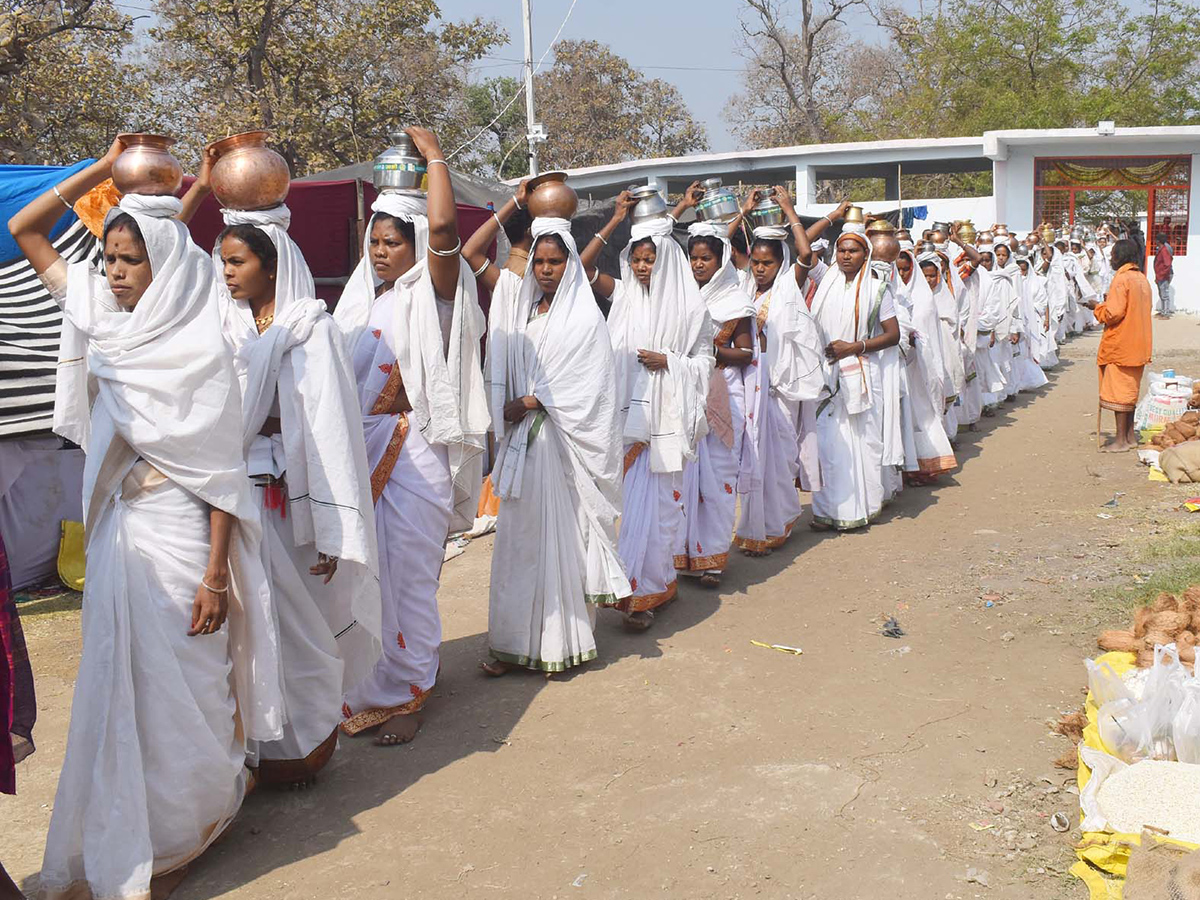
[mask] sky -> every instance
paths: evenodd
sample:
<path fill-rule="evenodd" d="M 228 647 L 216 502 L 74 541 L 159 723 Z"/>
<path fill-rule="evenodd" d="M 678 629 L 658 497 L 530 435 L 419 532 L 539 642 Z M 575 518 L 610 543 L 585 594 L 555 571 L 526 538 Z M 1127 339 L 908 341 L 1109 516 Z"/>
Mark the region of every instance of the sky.
<path fill-rule="evenodd" d="M 745 61 L 739 53 L 742 44 L 739 17 L 746 5 L 740 0 L 578 0 L 559 39 L 593 39 L 605 44 L 647 75 L 669 81 L 679 89 L 692 114 L 706 126 L 712 151 L 729 151 L 746 144 L 731 133 L 722 113 L 730 96 L 738 92 Z M 452 20 L 482 17 L 496 20 L 507 30 L 511 42 L 477 63 L 473 74 L 480 79 L 505 75 L 520 78 L 523 47 L 521 0 L 441 0 L 442 17 Z M 533 59 L 537 64 L 571 5 L 571 0 L 533 0 Z M 872 32 L 861 37 L 874 40 L 879 30 L 871 23 L 860 20 L 855 26 Z M 544 66 L 553 62 L 552 52 Z"/>

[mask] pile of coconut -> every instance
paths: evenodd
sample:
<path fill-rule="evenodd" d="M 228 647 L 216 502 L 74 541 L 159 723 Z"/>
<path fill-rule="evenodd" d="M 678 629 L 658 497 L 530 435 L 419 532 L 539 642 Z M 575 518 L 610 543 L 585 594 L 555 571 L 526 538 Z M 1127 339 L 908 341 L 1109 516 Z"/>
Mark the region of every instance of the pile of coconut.
<path fill-rule="evenodd" d="M 1200 411 L 1192 409 L 1182 415 L 1180 419 L 1167 425 L 1162 431 L 1151 438 L 1150 444 L 1153 449 L 1164 450 L 1189 441 L 1200 439 Z M 1200 395 L 1194 394 L 1192 400 L 1196 406 L 1200 406 Z M 1195 383 L 1200 388 L 1200 380 Z"/>
<path fill-rule="evenodd" d="M 1176 645 L 1180 661 L 1190 668 L 1195 665 L 1197 634 L 1200 634 L 1200 586 L 1191 586 L 1180 597 L 1162 592 L 1150 605 L 1139 608 L 1134 614 L 1132 631 L 1110 630 L 1101 632 L 1096 642 L 1101 650 L 1137 653 L 1137 667 L 1148 668 L 1154 664 L 1154 647 L 1172 643 Z"/>

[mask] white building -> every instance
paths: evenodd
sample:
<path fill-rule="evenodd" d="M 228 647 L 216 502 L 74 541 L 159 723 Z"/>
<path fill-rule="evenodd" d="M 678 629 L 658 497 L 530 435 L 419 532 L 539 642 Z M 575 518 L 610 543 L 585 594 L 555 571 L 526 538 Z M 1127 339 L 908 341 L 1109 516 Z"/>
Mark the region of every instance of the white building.
<path fill-rule="evenodd" d="M 1015 232 L 1030 231 L 1045 219 L 1059 226 L 1079 223 L 1093 228 L 1103 221 L 1136 218 L 1147 236 L 1148 252 L 1153 253 L 1155 235 L 1166 229 L 1175 252 L 1175 289 L 1177 308 L 1200 312 L 1200 225 L 1190 217 L 1191 205 L 1200 204 L 1200 181 L 1192 175 L 1200 161 L 1200 126 L 1132 128 L 1103 128 L 993 131 L 982 136 L 812 145 L 642 160 L 569 170 L 570 182 L 582 197 L 608 199 L 631 184 L 648 182 L 663 190 L 680 193 L 692 180 L 718 176 L 728 185 L 794 183 L 801 213 L 820 215 L 831 207 L 815 203 L 817 183 L 826 179 L 883 178 L 886 201 L 865 205 L 871 210 L 926 207 L 915 228 L 925 221 L 971 218 L 978 226 L 1002 222 Z M 901 197 L 901 175 L 991 171 L 993 196 L 950 200 Z"/>

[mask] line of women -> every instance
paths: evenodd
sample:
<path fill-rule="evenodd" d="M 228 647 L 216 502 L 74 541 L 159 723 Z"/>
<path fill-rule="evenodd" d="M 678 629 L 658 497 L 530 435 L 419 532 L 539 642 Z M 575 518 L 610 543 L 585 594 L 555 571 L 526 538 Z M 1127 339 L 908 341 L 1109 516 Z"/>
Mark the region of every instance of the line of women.
<path fill-rule="evenodd" d="M 1048 275 L 1018 271 L 1006 243 L 968 247 L 952 265 L 945 245 L 904 246 L 897 261 L 876 259 L 863 222 L 843 222 L 828 266 L 813 246 L 850 205 L 805 228 L 783 187 L 771 189 L 787 223 L 744 231 L 741 221 L 691 224 L 685 251 L 673 233 L 703 196 L 694 184 L 672 213 L 635 220 L 615 278 L 596 268 L 601 251 L 638 201 L 625 192 L 608 223 L 579 251 L 566 218 L 530 216 L 527 184 L 463 245 L 448 168 L 434 134 L 414 127 L 407 131 L 427 166 L 427 192 L 383 192 L 373 206 L 360 261 L 331 317 L 316 296 L 312 274 L 288 233 L 288 209 L 223 210 L 226 226 L 210 252 L 193 244 L 184 224 L 210 189 L 211 156 L 186 197 L 127 192 L 103 224 L 103 273 L 59 259 L 48 237 L 61 212 L 110 176 L 123 144 L 32 202 L 8 226 L 65 314 L 56 388 L 55 430 L 86 449 L 84 642 L 68 742 L 40 879 L 44 898 L 141 898 L 168 894 L 189 863 L 220 837 L 255 784 L 308 785 L 335 751 L 338 736 L 374 730 L 380 746 L 414 738 L 440 672 L 437 592 L 447 533 L 469 527 L 476 509 L 489 430 L 496 439 L 490 481 L 500 504 L 489 591 L 489 676 L 523 668 L 553 674 L 597 657 L 597 610 L 615 607 L 629 631 L 645 631 L 677 593 L 679 575 L 717 586 L 735 548 L 759 557 L 784 544 L 801 515 L 800 489 L 812 492 L 812 528 L 844 531 L 868 526 L 905 483 L 926 483 L 956 466 L 950 439 L 984 407 L 1038 384 L 1055 329 Z M 485 253 L 502 227 L 514 248 L 501 270 Z M 487 321 L 478 302 L 478 285 L 493 292 Z"/>

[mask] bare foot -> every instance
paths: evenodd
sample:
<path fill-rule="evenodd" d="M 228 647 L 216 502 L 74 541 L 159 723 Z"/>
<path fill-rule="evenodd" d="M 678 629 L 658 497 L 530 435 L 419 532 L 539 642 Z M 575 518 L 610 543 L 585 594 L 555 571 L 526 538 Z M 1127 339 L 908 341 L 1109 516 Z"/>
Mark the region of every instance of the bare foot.
<path fill-rule="evenodd" d="M 821 532 L 833 530 L 831 526 L 822 522 L 814 521 L 809 521 L 809 526 L 811 530 Z"/>
<path fill-rule="evenodd" d="M 1106 444 L 1100 448 L 1101 452 L 1112 453 L 1119 453 L 1131 451 L 1136 448 L 1136 444 L 1131 444 L 1124 441 L 1114 441 Z"/>
<path fill-rule="evenodd" d="M 654 619 L 654 614 L 650 611 L 640 611 L 632 613 L 626 615 L 624 619 L 624 626 L 627 631 L 640 632 L 647 630 L 653 625 Z"/>
<path fill-rule="evenodd" d="M 150 889 L 151 900 L 166 900 L 176 888 L 180 885 L 187 873 L 187 866 L 151 878 Z"/>
<path fill-rule="evenodd" d="M 716 587 L 720 585 L 720 574 L 712 572 L 704 572 L 700 577 L 700 585 L 707 587 Z"/>
<path fill-rule="evenodd" d="M 420 729 L 423 720 L 419 714 L 400 714 L 393 716 L 381 725 L 377 736 L 374 742 L 377 746 L 391 746 L 405 744 L 412 741 Z"/>
<path fill-rule="evenodd" d="M 501 677 L 509 672 L 513 668 L 511 664 L 498 660 L 493 660 L 485 662 L 480 662 L 480 669 L 489 676 L 495 678 Z"/>

